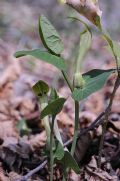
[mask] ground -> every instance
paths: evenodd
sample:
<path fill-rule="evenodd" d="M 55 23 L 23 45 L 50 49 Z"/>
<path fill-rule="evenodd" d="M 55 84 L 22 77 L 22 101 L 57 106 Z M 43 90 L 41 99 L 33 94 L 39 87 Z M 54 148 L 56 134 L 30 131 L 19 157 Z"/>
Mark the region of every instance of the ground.
<path fill-rule="evenodd" d="M 46 159 L 44 152 L 44 148 L 46 143 L 46 134 L 40 118 L 41 109 L 39 105 L 39 102 L 32 90 L 32 86 L 39 80 L 44 80 L 51 86 L 56 88 L 60 96 L 66 97 L 70 96 L 70 92 L 60 72 L 51 65 L 29 57 L 17 59 L 13 56 L 17 50 L 26 49 L 30 49 L 42 46 L 38 33 L 38 17 L 41 12 L 51 16 L 51 20 L 60 32 L 65 45 L 65 49 L 62 56 L 65 58 L 69 68 L 68 73 L 72 80 L 72 75 L 76 52 L 76 45 L 78 42 L 79 33 L 78 29 L 81 28 L 77 23 L 72 23 L 67 20 L 58 22 L 50 8 L 53 6 L 54 2 L 50 4 L 47 0 L 45 5 L 36 1 L 36 3 L 20 1 L 11 1 L 11 4 L 7 1 L 1 1 L 0 4 L 0 181 L 16 181 L 20 179 L 25 175 L 38 166 Z M 102 152 L 102 166 L 99 170 L 97 164 L 100 139 L 102 132 L 102 128 L 101 124 L 96 127 L 94 127 L 88 132 L 78 138 L 75 154 L 75 158 L 80 166 L 81 170 L 80 175 L 76 175 L 72 170 L 69 175 L 69 180 L 82 181 L 88 180 L 105 181 L 116 181 L 120 179 L 120 141 L 119 137 L 120 131 L 120 87 L 116 92 L 109 118 L 109 123 L 107 127 L 107 131 L 105 135 L 104 148 Z M 114 73 L 107 81 L 104 88 L 88 97 L 88 98 L 80 103 L 79 134 L 87 128 L 93 123 L 100 113 L 104 111 L 108 103 L 115 81 L 115 77 Z M 94 33 L 92 46 L 88 54 L 83 63 L 83 72 L 89 71 L 90 69 L 97 68 L 107 69 L 111 68 L 115 68 L 115 62 L 107 50 L 103 48 L 105 43 L 100 36 Z M 74 129 L 74 105 L 73 100 L 69 97 L 62 111 L 57 117 L 57 119 L 61 135 L 64 143 L 72 138 Z M 49 180 L 49 167 L 47 163 L 42 169 L 27 180 L 32 181 L 44 181 Z M 61 180 L 62 176 L 62 169 L 58 162 L 54 168 L 54 180 Z M 55 5 L 57 17 L 63 12 L 57 5 Z M 116 37 L 119 37 L 119 31 L 116 30 Z M 69 10 L 68 8 L 64 15 L 69 14 Z M 41 8 L 39 13 L 39 4 Z M 71 145 L 68 145 L 69 150 Z M 111 32 L 114 34 L 115 30 Z"/>

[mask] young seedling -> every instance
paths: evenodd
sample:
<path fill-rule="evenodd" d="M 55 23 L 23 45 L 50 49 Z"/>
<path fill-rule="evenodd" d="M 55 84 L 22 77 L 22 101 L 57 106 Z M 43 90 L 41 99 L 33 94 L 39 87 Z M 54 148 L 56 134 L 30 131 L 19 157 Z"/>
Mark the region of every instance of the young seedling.
<path fill-rule="evenodd" d="M 108 34 L 103 30 L 100 19 L 102 14 L 98 6 L 97 1 L 91 0 L 84 1 L 80 0 L 62 0 L 62 3 L 68 4 L 78 12 L 84 16 L 97 27 L 100 32 L 107 42 L 109 51 L 112 53 L 116 61 L 116 69 L 103 70 L 99 69 L 93 69 L 83 74 L 81 72 L 81 65 L 84 58 L 91 45 L 92 39 L 92 34 L 87 24 L 75 17 L 71 19 L 75 19 L 81 22 L 85 27 L 84 31 L 80 35 L 80 39 L 79 50 L 77 59 L 75 63 L 75 68 L 73 78 L 73 83 L 69 78 L 67 74 L 67 66 L 64 59 L 61 56 L 64 46 L 58 33 L 53 26 L 45 16 L 41 15 L 39 19 L 39 33 L 45 50 L 41 49 L 30 50 L 26 51 L 20 51 L 15 53 L 15 57 L 18 58 L 23 56 L 30 55 L 42 61 L 44 61 L 53 65 L 60 70 L 67 84 L 71 91 L 71 95 L 74 101 L 75 107 L 75 120 L 74 133 L 73 140 L 70 153 L 66 148 L 64 148 L 56 120 L 56 116 L 62 109 L 66 100 L 65 98 L 59 98 L 56 91 L 50 88 L 46 83 L 40 80 L 33 86 L 33 90 L 40 100 L 41 112 L 41 118 L 43 122 L 46 131 L 47 137 L 47 148 L 50 153 L 50 181 L 53 181 L 53 166 L 55 161 L 59 161 L 63 166 L 64 170 L 64 179 L 67 179 L 66 171 L 68 168 L 73 169 L 76 173 L 80 173 L 80 168 L 74 159 L 74 155 L 77 139 L 78 133 L 79 113 L 79 109 L 80 101 L 86 98 L 93 93 L 101 89 L 110 75 L 116 71 L 120 80 L 120 73 L 119 69 L 120 63 L 119 64 L 120 56 L 120 47 L 118 43 L 112 40 Z M 115 88 L 109 106 L 105 113 L 106 125 L 108 121 L 108 118 L 116 88 Z M 99 167 L 101 160 L 101 152 L 103 144 L 104 133 L 106 128 L 104 128 L 103 135 L 101 142 L 99 157 Z M 49 99 L 48 92 L 51 89 L 51 95 Z M 57 133 L 54 129 L 54 125 L 57 129 Z"/>

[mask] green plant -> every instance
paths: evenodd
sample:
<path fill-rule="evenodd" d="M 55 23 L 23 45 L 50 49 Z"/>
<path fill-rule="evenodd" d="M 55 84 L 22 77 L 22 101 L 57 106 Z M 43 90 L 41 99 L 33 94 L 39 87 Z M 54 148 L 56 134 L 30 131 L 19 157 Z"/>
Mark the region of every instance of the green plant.
<path fill-rule="evenodd" d="M 59 161 L 63 165 L 64 169 L 64 180 L 67 176 L 67 172 L 68 168 L 73 169 L 76 173 L 80 173 L 80 168 L 74 159 L 74 155 L 78 133 L 79 109 L 80 101 L 86 98 L 93 93 L 97 91 L 103 87 L 107 79 L 112 73 L 116 73 L 118 78 L 112 95 L 111 96 L 111 100 L 109 105 L 105 112 L 105 118 L 106 120 L 103 132 L 99 154 L 99 167 L 101 163 L 101 152 L 103 144 L 104 134 L 106 129 L 106 125 L 108 122 L 108 118 L 115 92 L 117 88 L 120 77 L 119 65 L 120 53 L 119 54 L 120 47 L 118 43 L 112 40 L 108 34 L 103 30 L 100 19 L 101 12 L 96 4 L 98 2 L 92 0 L 88 0 L 83 7 L 80 1 L 75 4 L 75 1 L 71 0 L 67 0 L 65 1 L 61 1 L 66 3 L 83 15 L 97 27 L 100 33 L 104 37 L 108 44 L 108 49 L 113 55 L 116 61 L 116 69 L 103 70 L 99 69 L 94 69 L 81 75 L 81 65 L 84 58 L 91 45 L 92 38 L 92 34 L 90 29 L 87 24 L 80 20 L 75 17 L 71 17 L 72 19 L 80 21 L 84 25 L 85 29 L 80 35 L 80 39 L 79 50 L 73 77 L 73 83 L 68 77 L 67 72 L 67 68 L 66 64 L 64 60 L 61 56 L 64 46 L 58 33 L 53 26 L 45 16 L 41 15 L 39 21 L 39 34 L 45 49 L 38 49 L 26 51 L 20 51 L 15 53 L 15 57 L 18 58 L 23 56 L 30 55 L 36 58 L 51 64 L 58 68 L 61 72 L 67 84 L 71 91 L 71 95 L 74 100 L 75 106 L 75 124 L 73 140 L 70 153 L 64 145 L 60 136 L 59 129 L 56 134 L 54 138 L 54 125 L 56 116 L 62 109 L 66 100 L 65 98 L 59 98 L 55 89 L 49 87 L 44 81 L 40 80 L 33 86 L 33 90 L 36 95 L 39 99 L 42 110 L 41 114 L 41 118 L 43 122 L 47 135 L 47 139 L 46 150 L 50 153 L 50 157 L 48 156 L 50 160 L 50 181 L 54 180 L 53 179 L 53 166 L 55 161 Z M 88 12 L 86 14 L 85 8 L 88 8 Z M 50 91 L 50 96 L 47 95 Z"/>

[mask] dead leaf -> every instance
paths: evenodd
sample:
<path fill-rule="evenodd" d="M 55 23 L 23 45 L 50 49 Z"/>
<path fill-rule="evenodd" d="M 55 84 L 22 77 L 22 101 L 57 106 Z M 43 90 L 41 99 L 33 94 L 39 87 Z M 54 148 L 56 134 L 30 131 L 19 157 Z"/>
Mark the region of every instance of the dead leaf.
<path fill-rule="evenodd" d="M 92 0 L 66 0 L 66 3 L 71 6 L 77 11 L 84 16 L 94 24 L 97 26 L 99 25 L 97 23 L 98 17 L 100 18 L 102 14 L 102 11 L 100 11 L 97 0 L 96 1 L 96 2 Z"/>
<path fill-rule="evenodd" d="M 80 163 L 80 162 L 84 157 L 87 151 L 87 150 L 89 147 L 92 140 L 92 138 L 90 134 L 91 133 L 88 133 L 80 137 L 77 141 L 75 152 L 75 154 L 74 155 L 77 162 Z"/>
<path fill-rule="evenodd" d="M 8 137 L 14 137 L 18 138 L 19 136 L 18 132 L 16 128 L 16 123 L 12 121 L 3 121 L 5 122 L 0 122 L 0 139 L 3 139 L 4 140 Z"/>
<path fill-rule="evenodd" d="M 96 118 L 97 117 L 96 114 L 93 113 L 89 111 L 84 111 L 80 113 L 80 118 L 79 119 L 80 121 L 79 122 L 80 128 L 84 128 L 90 126 L 90 125 Z"/>
<path fill-rule="evenodd" d="M 19 63 L 14 58 L 13 63 L 13 64 L 8 66 L 6 70 L 5 68 L 5 71 L 2 73 L 0 81 L 0 88 L 7 84 L 8 82 L 12 82 L 16 80 L 20 74 L 21 72 L 21 68 Z M 11 56 L 13 60 L 13 55 L 11 55 Z"/>
<path fill-rule="evenodd" d="M 47 137 L 46 136 L 46 132 L 44 131 L 39 134 L 32 136 L 34 137 L 30 139 L 29 142 L 33 149 L 38 149 L 44 146 L 46 142 Z"/>
<path fill-rule="evenodd" d="M 69 137 L 73 136 L 74 132 L 74 123 L 72 119 L 65 113 L 63 111 L 57 116 L 58 122 L 58 124 L 59 128 L 63 130 L 65 128 L 67 131 L 66 135 L 67 133 Z"/>
<path fill-rule="evenodd" d="M 83 109 L 87 111 L 89 111 L 93 113 L 97 114 L 101 113 L 104 109 L 105 105 L 104 104 L 104 96 L 102 92 L 100 91 L 96 93 L 95 93 L 89 97 L 88 98 L 86 102 L 84 104 Z"/>
<path fill-rule="evenodd" d="M 9 180 L 5 175 L 5 170 L 4 172 L 1 162 L 0 164 L 0 181 L 9 181 Z"/>
<path fill-rule="evenodd" d="M 115 180 L 115 177 L 113 177 L 107 173 L 107 172 L 102 170 L 98 168 L 97 167 L 97 162 L 94 156 L 93 156 L 90 162 L 85 168 L 85 173 L 86 171 L 85 175 L 87 175 L 87 176 L 90 181 L 94 180 L 97 181 L 117 181 L 117 177 Z"/>
<path fill-rule="evenodd" d="M 11 171 L 13 172 L 11 172 L 8 174 L 9 180 L 10 181 L 15 181 L 20 179 L 22 177 L 20 175 L 15 172 Z"/>
<path fill-rule="evenodd" d="M 8 143 L 4 144 L 0 147 L 0 157 L 4 163 L 8 166 L 10 170 L 19 172 L 23 162 L 28 160 L 28 162 L 32 153 L 32 149 L 30 145 L 28 144 L 30 143 L 26 143 L 22 141 L 18 141 L 17 143 L 11 142 L 13 143 L 9 143 L 9 140 Z"/>

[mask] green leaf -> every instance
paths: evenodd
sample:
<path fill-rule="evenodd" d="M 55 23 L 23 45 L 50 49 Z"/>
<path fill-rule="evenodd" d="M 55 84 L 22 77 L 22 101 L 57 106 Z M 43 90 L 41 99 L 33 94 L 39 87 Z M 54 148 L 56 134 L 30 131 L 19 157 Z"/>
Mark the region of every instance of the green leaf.
<path fill-rule="evenodd" d="M 91 31 L 89 27 L 85 22 L 80 19 L 76 17 L 71 17 L 73 16 L 69 17 L 70 19 L 79 21 L 81 23 L 85 26 L 85 30 L 80 34 L 80 38 L 79 49 L 78 55 L 76 63 L 76 70 L 77 68 L 76 72 L 77 72 L 81 69 L 81 65 L 83 60 L 85 57 L 85 56 L 90 48 L 92 41 L 92 35 Z"/>
<path fill-rule="evenodd" d="M 24 51 L 20 51 L 16 52 L 14 56 L 17 58 L 28 55 L 30 55 L 41 60 L 51 64 L 57 67 L 58 69 L 63 70 L 65 71 L 66 69 L 66 65 L 63 58 L 53 55 L 45 51 L 43 51 L 39 49 L 34 49 L 36 50 Z"/>
<path fill-rule="evenodd" d="M 58 56 L 63 50 L 63 44 L 59 35 L 55 28 L 53 26 L 46 17 L 42 15 L 41 17 L 40 15 L 39 24 L 39 31 L 41 39 L 45 47 L 53 53 L 57 54 Z"/>
<path fill-rule="evenodd" d="M 49 103 L 51 103 L 51 102 L 56 100 L 56 99 L 60 97 L 57 95 L 57 91 L 53 88 L 51 88 L 50 96 L 50 100 Z"/>
<path fill-rule="evenodd" d="M 76 20 L 82 23 L 89 32 L 91 32 L 89 27 L 84 21 L 79 18 L 74 16 L 69 16 L 71 17 L 67 17 L 72 20 Z"/>
<path fill-rule="evenodd" d="M 47 95 L 48 91 L 49 93 L 49 88 L 48 84 L 41 80 L 40 80 L 32 87 L 34 94 L 35 92 L 36 96 L 41 97 Z"/>
<path fill-rule="evenodd" d="M 92 40 L 92 36 L 90 32 L 90 30 L 89 32 L 87 28 L 86 30 L 81 33 L 80 38 L 79 50 L 77 59 L 76 63 L 77 62 L 76 68 L 78 69 L 82 68 L 81 67 L 82 62 L 85 57 L 85 56 L 90 48 Z"/>
<path fill-rule="evenodd" d="M 97 15 L 95 19 L 95 24 L 99 29 L 100 30 L 102 31 L 101 19 L 100 16 Z"/>
<path fill-rule="evenodd" d="M 48 104 L 49 105 L 45 107 L 41 113 L 41 118 L 42 120 L 45 116 L 50 115 L 56 115 L 61 111 L 66 100 L 67 99 L 61 98 L 59 98 L 54 101 Z"/>
<path fill-rule="evenodd" d="M 58 159 L 56 160 L 61 160 L 64 156 L 64 148 L 61 143 L 57 140 L 56 141 L 56 148 L 54 152 L 54 158 Z"/>
<path fill-rule="evenodd" d="M 73 92 L 72 96 L 76 101 L 80 101 L 86 98 L 93 93 L 97 91 L 103 87 L 108 77 L 114 72 L 116 71 L 113 69 L 105 70 L 95 69 L 94 69 L 90 71 L 84 74 L 83 73 L 83 78 L 85 81 L 85 83 L 83 87 L 81 88 L 75 88 Z"/>
<path fill-rule="evenodd" d="M 67 168 L 73 169 L 78 175 L 80 173 L 80 169 L 76 161 L 72 156 L 70 153 L 71 152 L 65 151 L 63 159 L 61 160 L 61 164 L 62 162 L 64 169 L 65 167 L 65 171 Z"/>

